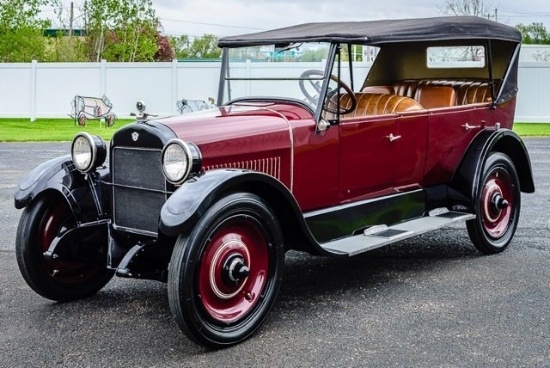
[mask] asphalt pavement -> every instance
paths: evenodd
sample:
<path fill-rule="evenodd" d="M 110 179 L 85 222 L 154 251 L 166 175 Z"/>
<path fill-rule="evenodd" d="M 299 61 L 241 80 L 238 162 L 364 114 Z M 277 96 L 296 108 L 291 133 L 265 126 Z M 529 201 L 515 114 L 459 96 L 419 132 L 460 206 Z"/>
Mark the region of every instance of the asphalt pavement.
<path fill-rule="evenodd" d="M 508 250 L 499 255 L 483 256 L 472 247 L 463 224 L 453 226 L 350 259 L 330 259 L 295 252 L 287 253 L 283 285 L 273 311 L 257 334 L 242 344 L 220 351 L 209 351 L 193 344 L 180 332 L 169 310 L 166 285 L 158 282 L 115 278 L 94 297 L 71 303 L 54 303 L 35 294 L 20 276 L 14 253 L 14 240 L 20 211 L 13 208 L 13 192 L 16 184 L 25 173 L 44 160 L 68 153 L 71 143 L 0 143 L 0 276 L 0 367 L 366 367 L 550 367 L 550 139 L 530 138 L 525 140 L 530 154 L 535 177 L 536 193 L 522 196 L 522 213 L 516 235 Z"/>

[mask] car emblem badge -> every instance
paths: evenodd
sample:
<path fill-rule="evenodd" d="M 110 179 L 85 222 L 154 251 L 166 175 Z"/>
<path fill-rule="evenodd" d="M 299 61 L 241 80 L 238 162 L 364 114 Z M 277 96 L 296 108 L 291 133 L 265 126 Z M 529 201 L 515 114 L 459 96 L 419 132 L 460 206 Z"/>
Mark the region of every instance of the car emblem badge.
<path fill-rule="evenodd" d="M 133 132 L 132 134 L 132 138 L 134 142 L 138 142 L 137 141 L 139 137 L 139 133 L 137 132 Z"/>

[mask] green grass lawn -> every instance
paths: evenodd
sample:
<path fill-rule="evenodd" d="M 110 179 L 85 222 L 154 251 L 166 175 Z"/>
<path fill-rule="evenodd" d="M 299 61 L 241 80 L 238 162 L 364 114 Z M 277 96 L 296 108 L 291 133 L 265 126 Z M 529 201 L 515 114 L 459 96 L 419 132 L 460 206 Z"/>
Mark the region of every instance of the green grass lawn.
<path fill-rule="evenodd" d="M 0 119 L 0 142 L 7 142 L 38 141 L 71 141 L 78 132 L 84 131 L 94 135 L 98 135 L 106 140 L 110 140 L 115 131 L 119 128 L 127 124 L 134 122 L 136 120 L 124 120 L 120 119 L 116 121 L 113 127 L 105 128 L 105 124 L 102 121 L 101 126 L 99 120 L 88 120 L 85 127 L 76 125 L 72 119 L 38 119 L 35 123 L 26 118 L 20 119 Z"/>
<path fill-rule="evenodd" d="M 89 120 L 85 127 L 75 125 L 73 119 L 39 119 L 35 122 L 31 123 L 29 119 L 0 119 L 0 142 L 44 141 L 71 141 L 77 132 L 84 131 L 94 135 L 98 135 L 106 140 L 110 140 L 115 131 L 119 128 L 127 124 L 134 122 L 136 120 L 117 120 L 114 126 L 106 129 L 104 124 L 100 124 L 98 120 Z M 516 123 L 513 128 L 519 135 L 524 137 L 535 136 L 550 136 L 550 124 L 544 123 Z"/>
<path fill-rule="evenodd" d="M 514 124 L 513 130 L 518 134 L 523 137 L 535 136 L 537 137 L 550 136 L 550 123 L 518 123 L 520 122 Z"/>

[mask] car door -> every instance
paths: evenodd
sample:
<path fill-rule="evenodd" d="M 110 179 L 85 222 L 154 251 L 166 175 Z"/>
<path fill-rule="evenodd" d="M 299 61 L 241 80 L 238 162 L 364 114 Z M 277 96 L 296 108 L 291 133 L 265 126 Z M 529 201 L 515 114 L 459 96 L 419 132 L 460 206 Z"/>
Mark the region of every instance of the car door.
<path fill-rule="evenodd" d="M 343 119 L 340 123 L 340 195 L 342 201 L 372 198 L 419 187 L 425 165 L 427 142 L 427 124 L 425 112 L 385 115 L 354 119 Z"/>
<path fill-rule="evenodd" d="M 485 126 L 485 121 L 490 118 L 487 115 L 489 108 L 473 108 L 470 106 L 464 106 L 446 110 L 443 110 L 431 113 L 429 117 L 429 139 L 430 143 L 424 181 L 424 185 L 434 185 L 449 182 L 463 157 L 466 150 L 473 139 Z"/>
<path fill-rule="evenodd" d="M 399 164 L 399 142 L 390 138 L 400 136 L 399 124 L 395 115 L 385 117 L 372 117 L 365 119 L 343 119 L 340 124 L 340 177 L 339 184 L 341 201 L 364 197 L 371 197 L 381 194 L 391 192 L 398 176 L 397 171 Z"/>

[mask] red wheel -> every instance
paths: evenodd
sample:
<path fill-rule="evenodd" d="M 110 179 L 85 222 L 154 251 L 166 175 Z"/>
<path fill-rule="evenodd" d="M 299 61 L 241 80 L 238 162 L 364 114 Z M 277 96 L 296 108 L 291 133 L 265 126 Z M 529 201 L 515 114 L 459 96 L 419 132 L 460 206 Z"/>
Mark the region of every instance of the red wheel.
<path fill-rule="evenodd" d="M 493 153 L 486 160 L 479 190 L 475 202 L 477 218 L 466 223 L 471 240 L 480 251 L 489 254 L 503 251 L 511 241 L 515 232 L 519 218 L 520 208 L 520 190 L 518 177 L 513 163 L 508 156 L 501 153 Z"/>
<path fill-rule="evenodd" d="M 254 309 L 266 285 L 269 262 L 267 248 L 260 226 L 250 219 L 238 217 L 234 219 L 229 219 L 224 224 L 212 237 L 205 250 L 199 266 L 198 290 L 205 311 L 211 319 L 224 323 L 230 323 L 238 320 Z"/>
<path fill-rule="evenodd" d="M 44 255 L 54 238 L 62 232 L 74 226 L 74 222 L 69 208 L 65 201 L 52 196 L 45 196 L 35 201 L 25 209 L 19 224 L 16 241 L 16 252 L 18 264 L 23 277 L 32 289 L 46 298 L 58 301 L 65 301 L 77 299 L 92 295 L 99 291 L 111 278 L 114 273 L 101 265 L 85 263 L 81 261 L 63 261 L 47 259 Z"/>
<path fill-rule="evenodd" d="M 84 127 L 86 125 L 86 121 L 87 119 L 85 115 L 86 114 L 80 114 L 78 117 L 78 123 L 79 125 Z"/>
<path fill-rule="evenodd" d="M 114 124 L 115 120 L 115 116 L 113 115 L 109 115 L 105 117 L 105 122 L 107 127 L 112 127 Z"/>
<path fill-rule="evenodd" d="M 168 280 L 168 292 L 171 309 L 183 331 L 195 342 L 210 347 L 219 348 L 237 343 L 252 335 L 265 319 L 275 300 L 281 280 L 284 255 L 280 226 L 270 208 L 257 196 L 244 193 L 237 193 L 224 198 L 211 207 L 202 218 L 188 237 L 180 236 L 175 246 L 170 264 Z"/>

